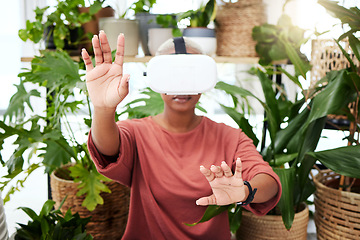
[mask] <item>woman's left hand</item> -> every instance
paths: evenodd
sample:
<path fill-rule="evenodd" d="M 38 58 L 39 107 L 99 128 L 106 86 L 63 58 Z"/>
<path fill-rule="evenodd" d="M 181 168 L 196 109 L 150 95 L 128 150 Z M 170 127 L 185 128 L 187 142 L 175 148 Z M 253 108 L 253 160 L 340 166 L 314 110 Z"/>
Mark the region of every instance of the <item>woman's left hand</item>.
<path fill-rule="evenodd" d="M 221 163 L 221 166 L 217 166 L 213 165 L 208 169 L 203 166 L 200 166 L 200 170 L 209 182 L 213 192 L 213 194 L 207 197 L 199 198 L 196 202 L 197 205 L 205 206 L 210 205 L 226 205 L 231 204 L 236 202 L 245 201 L 246 197 L 246 187 L 243 182 L 242 175 L 242 165 L 239 157 L 236 161 L 235 173 L 233 174 L 229 166 L 224 162 Z"/>

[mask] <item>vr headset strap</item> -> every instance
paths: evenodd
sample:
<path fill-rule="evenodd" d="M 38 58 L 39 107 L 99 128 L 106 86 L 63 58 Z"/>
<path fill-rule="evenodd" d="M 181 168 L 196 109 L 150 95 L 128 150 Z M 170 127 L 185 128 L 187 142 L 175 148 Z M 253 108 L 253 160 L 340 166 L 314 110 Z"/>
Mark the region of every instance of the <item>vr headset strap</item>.
<path fill-rule="evenodd" d="M 174 45 L 175 47 L 175 54 L 187 54 L 184 38 L 182 37 L 175 37 L 177 38 L 173 38 Z"/>

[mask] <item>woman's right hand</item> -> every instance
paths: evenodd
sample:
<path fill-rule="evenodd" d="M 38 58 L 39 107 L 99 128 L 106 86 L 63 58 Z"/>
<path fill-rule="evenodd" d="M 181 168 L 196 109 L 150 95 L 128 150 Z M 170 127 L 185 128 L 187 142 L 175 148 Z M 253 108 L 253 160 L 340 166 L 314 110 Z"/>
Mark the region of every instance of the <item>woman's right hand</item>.
<path fill-rule="evenodd" d="M 94 35 L 92 41 L 95 57 L 95 68 L 93 65 L 88 53 L 84 48 L 82 51 L 82 55 L 86 68 L 86 84 L 90 99 L 95 108 L 110 109 L 114 110 L 117 106 L 127 95 L 129 91 L 128 88 L 129 75 L 123 75 L 124 44 L 125 43 L 123 34 L 119 34 L 117 41 L 117 48 L 114 63 L 112 63 L 112 58 L 111 51 L 105 32 L 100 31 L 99 36 Z"/>

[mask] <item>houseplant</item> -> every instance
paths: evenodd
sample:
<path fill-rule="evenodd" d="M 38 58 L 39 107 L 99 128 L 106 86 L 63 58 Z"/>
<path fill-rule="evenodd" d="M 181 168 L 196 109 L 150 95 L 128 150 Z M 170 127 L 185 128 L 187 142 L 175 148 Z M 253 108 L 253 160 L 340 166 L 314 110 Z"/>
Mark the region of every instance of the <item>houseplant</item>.
<path fill-rule="evenodd" d="M 351 79 L 358 81 L 358 75 L 346 76 L 343 71 L 336 76 L 332 74 L 327 77 L 328 84 L 319 86 L 315 89 L 305 89 L 301 86 L 303 98 L 293 103 L 289 102 L 283 94 L 281 87 L 277 86 L 278 92 L 274 91 L 268 74 L 274 74 L 267 67 L 267 74 L 259 70 L 256 71 L 262 85 L 265 98 L 265 103 L 245 89 L 219 82 L 217 88 L 224 90 L 233 96 L 234 100 L 245 97 L 252 97 L 258 100 L 264 106 L 271 141 L 269 145 L 261 152 L 265 160 L 269 162 L 281 179 L 283 190 L 282 196 L 278 206 L 285 225 L 287 229 L 291 229 L 295 212 L 300 206 L 315 189 L 308 173 L 318 159 L 331 169 L 353 177 L 359 177 L 359 146 L 353 146 L 325 151 L 314 152 L 328 114 L 333 114 L 339 111 L 360 94 L 356 93 L 357 85 L 352 83 Z M 295 76 L 291 75 L 282 69 L 277 67 L 299 86 L 298 76 L 304 76 L 309 69 L 308 63 L 304 62 L 292 44 L 285 39 L 280 40 L 285 45 L 283 53 L 295 66 Z M 226 107 L 225 111 L 246 131 L 252 130 L 244 119 L 245 115 L 238 112 L 236 105 L 232 107 Z M 233 209 L 233 206 L 210 206 L 201 221 L 208 219 L 224 210 Z M 240 223 L 241 210 L 235 207 L 235 211 L 230 213 L 231 229 L 236 230 Z M 349 161 L 340 160 L 347 148 L 349 152 Z M 250 132 L 249 136 L 254 138 L 254 134 Z M 333 159 L 323 157 L 332 155 Z"/>
<path fill-rule="evenodd" d="M 359 152 L 359 122 L 360 74 L 358 66 L 353 59 L 353 55 L 358 62 L 360 59 L 360 42 L 356 35 L 360 29 L 360 18 L 359 9 L 355 7 L 347 8 L 341 6 L 336 2 L 325 0 L 319 0 L 318 3 L 334 16 L 340 20 L 342 25 L 348 30 L 335 40 L 342 54 L 348 61 L 349 67 L 342 69 L 332 69 L 324 78 L 321 82 L 328 82 L 329 87 L 325 88 L 321 93 L 324 101 L 329 100 L 327 96 L 331 92 L 327 89 L 333 88 L 332 94 L 337 93 L 331 100 L 331 104 L 326 104 L 333 107 L 332 114 L 345 116 L 350 124 L 346 127 L 332 125 L 337 129 L 343 131 L 348 143 L 346 147 L 342 147 L 325 151 L 321 153 L 315 153 L 311 155 L 313 159 L 322 161 L 330 170 L 320 170 L 318 174 L 313 178 L 316 186 L 315 201 L 315 222 L 317 229 L 317 235 L 318 239 L 336 238 L 357 239 L 360 237 L 359 225 L 360 195 L 360 178 L 358 171 L 360 165 Z M 351 51 L 345 51 L 340 41 L 348 41 Z M 352 164 L 353 169 L 349 168 Z"/>
<path fill-rule="evenodd" d="M 202 6 L 195 10 L 190 10 L 186 12 L 179 14 L 179 21 L 183 19 L 188 19 L 189 23 L 188 27 L 183 30 L 183 36 L 187 37 L 196 42 L 203 48 L 204 53 L 211 55 L 215 54 L 216 50 L 216 42 L 215 29 L 207 27 L 215 19 L 216 13 L 216 0 L 209 0 L 206 5 Z"/>
<path fill-rule="evenodd" d="M 171 38 L 176 37 L 182 36 L 181 30 L 178 28 L 177 23 L 177 15 L 175 14 L 157 14 L 156 18 L 156 22 L 160 27 L 153 28 L 149 28 L 148 31 L 148 47 L 150 54 L 154 56 L 155 55 L 158 48 L 167 40 Z"/>
<path fill-rule="evenodd" d="M 51 200 L 47 200 L 42 207 L 42 208 L 38 216 L 32 209 L 25 207 L 18 207 L 22 210 L 32 219 L 26 224 L 18 223 L 19 227 L 16 232 L 14 238 L 15 240 L 36 239 L 42 239 L 46 240 L 55 239 L 66 239 L 70 240 L 74 239 L 85 240 L 89 240 L 93 239 L 92 236 L 87 233 L 85 227 L 88 222 L 89 222 L 89 218 L 81 218 L 78 213 L 72 214 L 70 208 L 64 215 L 59 209 L 53 210 L 55 202 Z"/>
<path fill-rule="evenodd" d="M 30 40 L 37 43 L 44 39 L 45 47 L 52 49 L 56 48 L 61 49 L 67 48 L 72 50 L 77 49 L 80 42 L 86 40 L 83 35 L 84 35 L 83 29 L 81 28 L 82 24 L 91 20 L 92 15 L 89 13 L 80 13 L 79 6 L 84 5 L 84 0 L 78 0 L 74 1 L 66 0 L 57 0 L 57 4 L 54 11 L 50 13 L 47 13 L 49 7 L 39 8 L 37 7 L 34 11 L 36 15 L 34 22 L 27 20 L 25 29 L 20 29 L 18 33 L 19 36 L 23 41 Z"/>
<path fill-rule="evenodd" d="M 124 34 L 126 43 L 124 53 L 125 56 L 134 56 L 138 55 L 139 39 L 139 25 L 137 20 L 132 20 L 127 17 L 130 7 L 127 6 L 125 1 L 121 6 L 118 1 L 115 7 L 115 17 L 106 17 L 99 19 L 99 29 L 105 31 L 107 35 L 108 41 L 111 49 L 116 51 L 118 35 L 122 32 Z"/>
<path fill-rule="evenodd" d="M 128 189 L 117 183 L 116 188 L 124 191 L 126 195 L 122 198 L 117 194 L 108 194 L 114 183 L 97 172 L 94 164 L 89 156 L 86 144 L 86 137 L 91 121 L 91 109 L 86 90 L 84 78 L 80 73 L 79 66 L 66 52 L 59 50 L 55 51 L 43 51 L 41 56 L 34 58 L 30 69 L 19 74 L 21 82 L 17 86 L 18 90 L 11 99 L 7 110 L 4 115 L 4 120 L 0 122 L 0 150 L 4 148 L 4 140 L 12 142 L 16 147 L 9 159 L 3 159 L 0 152 L 1 163 L 8 168 L 8 175 L 2 177 L 1 189 L 8 185 L 9 190 L 4 200 L 8 201 L 14 192 L 21 189 L 28 176 L 36 169 L 44 166 L 46 174 L 55 175 L 59 178 L 70 180 L 78 184 L 73 184 L 78 196 L 69 197 L 63 207 L 65 212 L 69 206 L 68 202 L 72 203 L 78 197 L 84 197 L 79 204 L 79 209 L 87 209 L 86 214 L 94 215 L 88 227 L 93 226 L 93 220 L 97 218 L 95 213 L 103 208 L 126 209 L 128 205 Z M 101 214 L 102 222 L 96 223 L 96 227 L 106 225 L 106 221 L 120 222 L 117 217 L 122 219 L 128 215 L 117 216 L 122 213 L 119 209 L 118 213 L 112 216 Z M 107 231 L 100 231 L 110 235 L 114 232 L 121 233 L 119 226 L 114 223 L 112 229 L 107 226 Z M 116 197 L 120 198 L 114 206 L 102 205 L 106 199 Z M 37 112 L 33 107 L 36 100 L 47 106 L 42 112 Z M 76 117 L 83 116 L 83 123 L 78 123 Z M 29 84 L 37 87 L 37 89 L 27 90 Z M 60 196 L 56 201 L 59 205 L 64 196 Z M 67 190 L 65 195 L 75 191 Z M 77 211 L 74 205 L 71 210 Z M 89 230 L 94 237 L 97 235 Z M 53 195 L 54 199 L 60 195 Z M 28 112 L 25 108 L 29 108 Z"/>
<path fill-rule="evenodd" d="M 266 12 L 266 6 L 264 1 L 260 0 L 240 1 L 241 0 L 235 1 L 222 0 L 218 2 L 218 9 L 215 20 L 215 27 L 217 38 L 217 49 L 216 54 L 219 56 L 242 57 L 257 57 L 255 50 L 255 42 L 251 36 L 253 27 L 261 25 L 267 21 Z"/>
<path fill-rule="evenodd" d="M 82 28 L 86 37 L 82 43 L 81 42 L 81 47 L 85 47 L 89 53 L 93 53 L 92 45 L 91 40 L 93 36 L 94 35 L 99 33 L 99 22 L 101 18 L 115 17 L 114 16 L 115 12 L 113 7 L 109 5 L 104 4 L 112 2 L 108 0 L 87 0 L 89 1 L 84 1 L 85 4 L 81 4 L 79 7 L 79 11 L 82 15 L 83 13 L 87 14 L 90 14 L 91 18 L 90 20 L 82 24 Z M 88 7 L 84 6 L 86 5 L 90 5 Z"/>
<path fill-rule="evenodd" d="M 150 13 L 150 11 L 155 3 L 156 3 L 156 0 L 138 0 L 131 5 L 131 9 L 134 13 L 135 17 L 138 21 L 139 23 L 139 30 L 140 40 L 141 46 L 145 56 L 151 55 L 148 48 L 148 29 L 153 28 L 159 28 L 161 27 L 156 21 L 157 14 L 154 14 Z"/>

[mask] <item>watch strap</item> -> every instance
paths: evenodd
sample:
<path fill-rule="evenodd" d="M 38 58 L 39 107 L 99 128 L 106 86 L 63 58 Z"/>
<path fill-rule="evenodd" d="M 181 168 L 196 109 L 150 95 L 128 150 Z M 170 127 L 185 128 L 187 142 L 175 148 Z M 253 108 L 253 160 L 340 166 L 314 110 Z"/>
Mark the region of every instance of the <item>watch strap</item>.
<path fill-rule="evenodd" d="M 252 188 L 249 182 L 248 181 L 244 181 L 244 186 L 245 184 L 248 188 L 249 192 L 248 196 L 246 200 L 242 202 L 238 202 L 237 205 L 244 206 L 248 205 L 249 204 L 253 201 L 255 194 L 257 190 L 257 188 L 252 189 Z"/>

